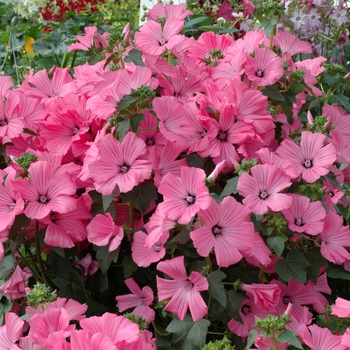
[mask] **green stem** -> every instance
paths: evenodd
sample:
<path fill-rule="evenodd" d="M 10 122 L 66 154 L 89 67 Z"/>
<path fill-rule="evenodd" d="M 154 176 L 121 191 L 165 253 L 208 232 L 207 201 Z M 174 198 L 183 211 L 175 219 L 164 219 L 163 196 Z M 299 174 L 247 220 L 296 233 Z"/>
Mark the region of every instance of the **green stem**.
<path fill-rule="evenodd" d="M 75 50 L 73 56 L 72 61 L 70 67 L 73 68 L 74 66 L 77 55 L 77 50 Z"/>
<path fill-rule="evenodd" d="M 134 228 L 134 208 L 132 202 L 129 201 L 128 203 L 129 207 L 129 213 L 130 229 L 129 236 L 130 240 L 130 244 L 132 244 L 133 240 Z"/>
<path fill-rule="evenodd" d="M 155 323 L 156 322 L 152 322 L 153 327 L 156 333 L 160 335 L 161 336 L 162 336 L 166 337 L 171 335 L 172 333 L 167 332 L 163 332 L 158 329 Z"/>
<path fill-rule="evenodd" d="M 206 258 L 207 264 L 207 269 L 208 273 L 211 273 L 212 271 L 212 263 L 210 257 L 210 256 L 209 254 Z"/>
<path fill-rule="evenodd" d="M 52 282 L 51 281 L 47 276 L 45 272 L 44 262 L 43 261 L 41 255 L 40 245 L 39 232 L 39 221 L 36 221 L 35 232 L 35 242 L 36 254 L 39 265 L 41 271 L 41 275 L 43 280 L 47 286 L 48 287 L 52 290 L 54 290 L 55 289 Z"/>
<path fill-rule="evenodd" d="M 273 332 L 272 338 L 275 346 L 275 350 L 279 350 L 279 347 L 278 342 L 276 338 L 274 333 Z"/>
<path fill-rule="evenodd" d="M 70 53 L 66 53 L 64 56 L 60 67 L 62 68 L 66 68 L 67 67 L 70 56 Z"/>
<path fill-rule="evenodd" d="M 29 259 L 23 256 L 23 255 L 18 248 L 17 251 L 19 255 L 20 255 L 22 260 L 25 260 L 29 268 L 33 274 L 34 276 L 38 281 L 43 282 L 43 280 L 39 271 L 37 267 L 34 262 L 30 259 L 32 258 L 30 256 Z"/>

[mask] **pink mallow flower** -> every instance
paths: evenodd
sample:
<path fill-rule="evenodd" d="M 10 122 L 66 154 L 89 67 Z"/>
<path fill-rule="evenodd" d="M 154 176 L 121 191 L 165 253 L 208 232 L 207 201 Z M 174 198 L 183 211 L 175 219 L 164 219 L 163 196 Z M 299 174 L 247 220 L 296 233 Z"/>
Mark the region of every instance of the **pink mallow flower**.
<path fill-rule="evenodd" d="M 259 310 L 271 313 L 271 309 L 273 309 L 278 303 L 280 298 L 281 290 L 277 284 L 258 284 L 254 283 L 249 285 L 244 283 L 242 286 L 242 290 L 246 292 L 248 295 L 254 299 L 255 305 Z"/>
<path fill-rule="evenodd" d="M 155 318 L 155 311 L 149 306 L 153 304 L 154 296 L 152 289 L 148 286 L 142 287 L 142 291 L 133 278 L 128 278 L 124 282 L 133 294 L 121 295 L 117 296 L 116 299 L 118 306 L 119 311 L 122 312 L 128 309 L 135 308 L 133 311 L 133 314 L 143 317 L 148 323 L 152 323 Z"/>
<path fill-rule="evenodd" d="M 340 297 L 338 297 L 335 301 L 335 305 L 331 306 L 331 310 L 332 310 L 331 314 L 341 318 L 346 318 L 350 317 L 350 301 L 347 300 Z"/>
<path fill-rule="evenodd" d="M 15 344 L 21 336 L 23 332 L 24 321 L 19 318 L 15 313 L 11 312 L 7 312 L 5 315 L 5 324 L 0 327 L 0 349 L 5 350 L 20 350 L 20 348 Z"/>
<path fill-rule="evenodd" d="M 166 174 L 158 190 L 164 197 L 164 202 L 160 203 L 159 207 L 162 213 L 172 219 L 177 220 L 181 224 L 188 224 L 192 218 L 199 210 L 203 210 L 208 208 L 211 202 L 211 198 L 208 189 L 205 184 L 206 174 L 202 169 L 191 167 L 181 167 L 181 176 L 177 177 L 170 173 Z"/>
<path fill-rule="evenodd" d="M 4 295 L 7 299 L 11 300 L 15 300 L 20 298 L 24 296 L 26 293 L 26 283 L 28 279 L 31 275 L 31 273 L 21 269 L 21 268 L 18 264 L 15 269 L 15 270 L 11 276 L 5 283 L 1 285 L 0 289 L 0 293 Z"/>
<path fill-rule="evenodd" d="M 171 312 L 177 316 L 181 320 L 183 320 L 188 308 L 189 308 L 193 321 L 201 320 L 208 312 L 207 306 L 200 294 L 200 291 L 208 290 L 209 287 L 207 279 L 198 272 L 193 271 L 188 278 L 185 268 L 184 261 L 184 256 L 180 256 L 170 260 L 166 260 L 161 262 L 157 265 L 157 269 L 172 278 L 174 280 L 164 279 L 157 276 L 157 288 L 159 301 L 170 300 L 163 310 Z"/>
<path fill-rule="evenodd" d="M 323 224 L 322 220 L 326 216 L 326 212 L 322 205 L 321 201 L 310 202 L 310 199 L 307 197 L 295 194 L 291 194 L 292 201 L 292 205 L 287 209 L 283 210 L 282 213 L 287 221 L 290 229 L 295 232 L 304 232 L 310 235 L 316 235 L 320 233 L 323 228 Z"/>
<path fill-rule="evenodd" d="M 282 171 L 271 164 L 260 164 L 251 168 L 252 175 L 245 173 L 240 176 L 238 181 L 237 188 L 240 195 L 244 196 L 243 203 L 254 213 L 258 215 L 264 214 L 266 212 L 270 209 L 274 211 L 280 211 L 289 208 L 292 203 L 292 199 L 289 195 L 280 193 L 283 190 L 291 185 L 290 178 L 283 173 Z"/>
<path fill-rule="evenodd" d="M 233 197 L 227 196 L 221 203 L 217 203 L 212 199 L 209 208 L 199 211 L 198 215 L 203 225 L 190 233 L 191 238 L 198 254 L 205 257 L 209 255 L 210 251 L 214 248 L 216 260 L 218 265 L 223 267 L 227 267 L 240 261 L 242 257 L 251 255 L 254 238 L 254 228 L 252 223 L 248 221 L 248 216 L 250 212 L 246 207 L 238 203 Z"/>
<path fill-rule="evenodd" d="M 129 132 L 126 135 L 122 143 L 115 139 L 112 134 L 109 134 L 99 141 L 97 145 L 99 149 L 99 156 L 96 161 L 92 162 L 89 166 L 90 173 L 95 182 L 95 186 L 97 191 L 105 195 L 110 195 L 118 185 L 120 192 L 124 193 L 129 191 L 134 187 L 151 176 L 152 165 L 150 161 L 140 158 L 146 151 L 146 144 L 133 133 Z"/>
<path fill-rule="evenodd" d="M 325 135 L 318 133 L 314 133 L 307 131 L 303 131 L 301 137 L 300 146 L 291 140 L 285 139 L 277 150 L 276 152 L 281 158 L 289 160 L 295 167 L 304 180 L 309 183 L 313 183 L 322 176 L 326 175 L 329 171 L 330 166 L 334 163 L 337 157 L 336 153 L 336 149 L 333 144 L 324 145 L 326 139 Z"/>
<path fill-rule="evenodd" d="M 52 211 L 59 213 L 66 213 L 75 209 L 77 205 L 77 200 L 71 196 L 75 194 L 76 187 L 68 173 L 64 173 L 61 171 L 55 171 L 53 165 L 45 161 L 37 161 L 29 166 L 28 172 L 29 174 L 29 180 L 21 178 L 12 182 L 13 187 L 21 193 L 23 199 L 29 201 L 24 212 L 26 216 L 32 219 L 42 219 Z"/>

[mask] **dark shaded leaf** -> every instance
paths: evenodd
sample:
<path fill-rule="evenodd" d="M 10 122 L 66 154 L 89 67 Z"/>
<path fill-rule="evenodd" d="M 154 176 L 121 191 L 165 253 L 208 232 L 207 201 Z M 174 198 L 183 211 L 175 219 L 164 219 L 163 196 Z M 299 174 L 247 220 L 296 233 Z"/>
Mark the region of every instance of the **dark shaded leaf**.
<path fill-rule="evenodd" d="M 133 272 L 137 271 L 138 267 L 134 261 L 133 260 L 131 255 L 127 255 L 123 260 L 122 263 L 124 274 L 125 279 L 126 279 L 132 276 Z"/>
<path fill-rule="evenodd" d="M 274 84 L 269 86 L 268 86 L 261 90 L 261 91 L 265 97 L 266 96 L 276 101 L 284 101 L 284 97 L 283 96 L 279 90 L 279 86 L 278 84 Z"/>
<path fill-rule="evenodd" d="M 278 235 L 271 237 L 270 236 L 267 240 L 267 244 L 269 248 L 274 250 L 277 255 L 280 256 L 283 252 L 285 246 L 284 243 L 289 239 L 283 234 L 278 234 Z"/>
<path fill-rule="evenodd" d="M 109 245 L 101 247 L 97 246 L 94 245 L 94 249 L 97 253 L 96 254 L 96 259 L 98 260 L 102 273 L 106 273 L 108 270 L 112 262 L 116 263 L 118 259 L 119 253 L 119 248 L 111 252 L 109 250 Z"/>
<path fill-rule="evenodd" d="M 281 279 L 287 282 L 293 277 L 298 281 L 306 283 L 307 279 L 306 269 L 310 264 L 301 251 L 290 251 L 284 259 L 279 260 L 276 264 L 276 271 Z"/>
<path fill-rule="evenodd" d="M 238 193 L 237 186 L 238 181 L 239 177 L 237 176 L 235 176 L 227 181 L 225 186 L 220 196 L 223 197 L 233 194 L 237 194 Z"/>
<path fill-rule="evenodd" d="M 124 59 L 125 62 L 128 63 L 133 63 L 138 66 L 145 66 L 145 65 L 142 59 L 142 52 L 136 49 L 132 49 Z"/>
<path fill-rule="evenodd" d="M 217 271 L 214 271 L 207 277 L 209 285 L 209 294 L 215 299 L 223 306 L 225 307 L 226 305 L 226 296 L 224 286 L 221 281 L 226 278 L 226 274 L 219 270 L 215 270 Z"/>
<path fill-rule="evenodd" d="M 10 254 L 8 254 L 4 256 L 4 257 L 0 262 L 0 279 L 8 277 L 8 276 L 12 271 L 14 268 L 14 263 L 15 265 L 14 257 Z"/>
<path fill-rule="evenodd" d="M 140 113 L 136 114 L 135 114 L 130 118 L 130 122 L 132 130 L 135 134 L 136 132 L 137 134 L 138 128 L 140 121 L 144 120 L 145 118 L 144 114 Z"/>
<path fill-rule="evenodd" d="M 137 101 L 139 97 L 133 96 L 129 95 L 124 95 L 122 99 L 119 101 L 117 109 L 119 113 L 120 112 L 125 109 L 129 107 L 135 102 Z"/>
<path fill-rule="evenodd" d="M 307 267 L 307 273 L 308 279 L 309 279 L 314 283 L 316 284 L 319 276 L 321 267 L 325 267 L 329 265 L 327 261 L 322 255 L 320 251 L 320 248 L 314 246 L 311 250 L 307 251 L 306 257 L 310 263 L 310 266 Z"/>
<path fill-rule="evenodd" d="M 9 239 L 13 239 L 13 237 L 21 231 L 22 231 L 30 224 L 31 220 L 24 214 L 21 214 L 16 216 L 15 220 L 10 229 Z"/>
<path fill-rule="evenodd" d="M 295 347 L 299 349 L 303 349 L 302 345 L 301 345 L 295 332 L 289 329 L 285 329 L 283 332 L 278 335 L 277 340 L 282 343 L 289 343 Z"/>
<path fill-rule="evenodd" d="M 176 318 L 169 324 L 166 330 L 168 332 L 174 333 L 173 338 L 173 348 L 179 350 L 198 350 L 205 345 L 206 339 L 207 330 L 210 324 L 209 320 L 202 319 L 198 321 L 194 322 L 188 315 L 182 321 Z"/>

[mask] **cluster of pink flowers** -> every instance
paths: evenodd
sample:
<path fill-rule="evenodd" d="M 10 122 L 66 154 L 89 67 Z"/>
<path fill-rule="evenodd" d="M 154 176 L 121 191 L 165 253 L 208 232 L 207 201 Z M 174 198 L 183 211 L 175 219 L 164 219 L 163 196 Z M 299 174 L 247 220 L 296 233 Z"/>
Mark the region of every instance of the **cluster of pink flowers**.
<path fill-rule="evenodd" d="M 245 298 L 239 306 L 240 321 L 232 314 L 224 326 L 245 341 L 255 324 L 256 317 L 289 314 L 291 321 L 286 327 L 297 334 L 301 342 L 316 350 L 350 349 L 350 332 L 334 336 L 330 330 L 314 325 L 312 312 L 323 315 L 331 291 L 328 285 L 326 268 L 329 263 L 338 265 L 350 272 L 350 231 L 339 212 L 339 205 L 348 208 L 349 200 L 343 190 L 350 180 L 350 115 L 341 106 L 325 104 L 322 110 L 325 125 L 316 124 L 321 117 L 307 112 L 307 122 L 301 123 L 302 109 L 308 99 L 322 96 L 317 79 L 323 71 L 324 57 L 295 61 L 296 55 L 312 53 L 311 46 L 287 31 L 279 30 L 268 38 L 263 29 L 247 32 L 243 38 L 235 40 L 228 34 L 203 33 L 198 39 L 181 34 L 188 11 L 181 5 L 163 5 L 159 3 L 149 12 L 147 23 L 138 30 L 132 43 L 126 30 L 127 47 L 117 46 L 124 53 L 117 63 L 109 52 L 104 61 L 75 67 L 73 78 L 66 68 L 53 68 L 48 74 L 45 70 L 29 73 L 19 88 L 14 88 L 10 77 L 0 77 L 0 138 L 8 164 L 0 173 L 0 260 L 11 257 L 16 268 L 0 288 L 0 292 L 8 299 L 25 304 L 26 284 L 30 276 L 46 282 L 52 274 L 48 261 L 51 253 L 59 251 L 85 282 L 95 273 L 116 275 L 112 262 L 130 257 L 136 267 L 150 274 L 151 282 L 131 273 L 114 296 L 120 313 L 132 309 L 134 314 L 143 317 L 157 335 L 156 323 L 166 318 L 154 305 L 163 303 L 163 310 L 174 315 L 181 321 L 189 314 L 194 322 L 211 318 L 212 299 L 220 300 L 220 293 L 214 291 L 209 278 L 214 271 L 222 272 L 223 279 L 235 273 L 230 269 L 251 267 L 259 271 L 256 283 L 239 283 L 235 286 Z M 156 349 L 156 343 L 150 331 L 143 330 L 123 316 L 106 312 L 101 316 L 84 317 L 87 305 L 60 298 L 37 308 L 26 308 L 26 322 L 16 315 L 15 307 L 6 315 L 5 325 L 0 328 L 0 349 L 119 349 Z M 288 254 L 300 253 L 308 266 L 308 253 L 318 249 L 325 262 L 318 266 L 314 280 L 306 275 L 279 276 L 281 264 L 289 264 Z M 98 35 L 96 28 L 88 28 L 69 49 L 87 51 L 95 45 L 100 49 L 108 46 L 108 35 Z M 333 308 L 334 315 L 349 317 L 349 305 L 339 301 Z M 289 93 L 298 74 L 303 76 L 300 89 L 291 100 Z M 95 249 L 106 248 L 105 253 L 113 257 L 105 268 Z M 260 349 L 270 349 L 270 340 L 259 336 L 254 343 Z M 136 52 L 141 53 L 142 65 L 137 65 L 129 59 Z M 309 193 L 315 186 L 325 194 L 313 198 Z M 279 221 L 265 236 L 261 234 L 269 223 Z M 96 210 L 96 193 L 102 201 L 102 209 Z M 282 249 L 271 243 L 274 239 L 282 241 Z M 51 283 L 59 290 L 60 282 L 53 277 Z M 280 349 L 286 348 L 290 343 L 280 341 Z M 224 297 L 231 290 L 221 285 Z"/>

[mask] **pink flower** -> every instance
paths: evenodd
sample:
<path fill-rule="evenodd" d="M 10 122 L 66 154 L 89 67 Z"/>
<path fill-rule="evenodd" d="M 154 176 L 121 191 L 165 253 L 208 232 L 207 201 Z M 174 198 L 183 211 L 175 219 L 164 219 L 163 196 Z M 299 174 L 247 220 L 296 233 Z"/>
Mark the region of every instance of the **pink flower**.
<path fill-rule="evenodd" d="M 240 195 L 244 196 L 243 203 L 254 213 L 258 215 L 263 214 L 270 209 L 274 211 L 278 211 L 289 208 L 292 203 L 292 198 L 286 194 L 279 193 L 284 189 L 291 185 L 290 178 L 285 175 L 281 170 L 270 164 L 263 164 L 261 165 L 257 165 L 251 168 L 252 176 L 247 173 L 242 174 L 239 178 L 237 188 L 239 191 Z"/>
<path fill-rule="evenodd" d="M 107 335 L 100 333 L 91 334 L 90 332 L 83 330 L 72 332 L 71 337 L 71 349 L 78 350 L 118 350 L 118 348 L 114 345 L 112 341 Z"/>
<path fill-rule="evenodd" d="M 327 214 L 324 220 L 324 227 L 322 232 L 320 232 L 320 236 L 322 241 L 321 246 L 321 254 L 329 261 L 336 264 L 343 264 L 346 259 L 350 259 L 350 254 L 347 249 L 350 247 L 350 233 L 349 226 L 343 226 L 343 217 L 331 211 L 327 213 Z"/>
<path fill-rule="evenodd" d="M 20 350 L 20 348 L 15 344 L 22 334 L 23 331 L 24 321 L 19 318 L 15 313 L 11 312 L 7 312 L 5 315 L 5 324 L 0 327 L 0 350 Z"/>
<path fill-rule="evenodd" d="M 190 167 L 181 167 L 181 176 L 177 177 L 170 173 L 166 174 L 158 190 L 164 197 L 164 202 L 160 203 L 159 206 L 162 213 L 166 215 L 182 224 L 187 224 L 200 209 L 205 209 L 209 207 L 211 200 L 208 189 L 205 185 L 205 181 L 206 177 L 205 173 L 202 169 Z"/>
<path fill-rule="evenodd" d="M 0 289 L 0 293 L 1 293 L 7 298 L 11 300 L 15 300 L 20 298 L 24 296 L 26 293 L 25 289 L 26 287 L 26 283 L 28 279 L 31 275 L 31 273 L 21 269 L 21 268 L 18 264 L 15 269 L 15 270 L 11 276 L 6 282 L 1 285 Z"/>
<path fill-rule="evenodd" d="M 319 133 L 314 133 L 307 131 L 303 131 L 301 137 L 300 146 L 288 139 L 284 140 L 276 151 L 279 156 L 292 162 L 298 172 L 306 182 L 310 183 L 314 182 L 329 172 L 329 169 L 336 159 L 336 148 L 331 144 L 324 146 L 326 136 Z"/>
<path fill-rule="evenodd" d="M 140 158 L 145 153 L 146 149 L 144 142 L 136 137 L 135 133 L 129 132 L 126 135 L 122 143 L 115 139 L 112 134 L 109 134 L 99 141 L 98 145 L 99 149 L 99 156 L 96 161 L 92 162 L 89 166 L 90 172 L 92 177 L 95 181 L 95 186 L 97 191 L 105 195 L 110 195 L 118 185 L 120 192 L 124 193 L 129 191 L 143 181 L 149 178 L 151 174 L 151 162 Z"/>
<path fill-rule="evenodd" d="M 123 237 L 124 233 L 123 229 L 115 224 L 109 212 L 105 214 L 98 214 L 94 217 L 86 228 L 88 233 L 87 237 L 88 241 L 98 246 L 104 246 L 109 245 L 108 249 L 110 252 L 116 250 L 119 246 Z"/>
<path fill-rule="evenodd" d="M 66 173 L 55 171 L 53 165 L 45 161 L 38 161 L 29 165 L 28 174 L 29 172 L 30 183 L 25 179 L 18 179 L 12 182 L 12 184 L 21 194 L 23 198 L 29 202 L 24 212 L 29 218 L 36 219 L 42 219 L 52 211 L 60 213 L 66 213 L 75 209 L 77 205 L 77 201 L 71 195 L 75 194 L 76 188 L 72 181 L 70 176 Z"/>
<path fill-rule="evenodd" d="M 245 67 L 245 72 L 248 79 L 259 86 L 264 86 L 271 85 L 278 81 L 282 76 L 284 71 L 283 66 L 283 60 L 279 57 L 272 51 L 266 48 L 256 48 L 254 57 L 247 55 Z"/>
<path fill-rule="evenodd" d="M 148 53 L 152 55 L 160 55 L 168 49 L 172 49 L 176 45 L 184 40 L 183 36 L 179 35 L 179 32 L 183 29 L 184 21 L 173 17 L 168 18 L 163 26 L 159 23 L 153 20 L 150 20 L 140 27 L 139 32 L 135 32 L 135 46 L 140 49 L 145 53 Z"/>
<path fill-rule="evenodd" d="M 254 240 L 254 228 L 252 223 L 248 221 L 249 210 L 238 202 L 233 197 L 227 196 L 221 203 L 217 203 L 212 199 L 209 207 L 205 210 L 199 211 L 198 215 L 203 225 L 190 233 L 190 236 L 199 255 L 206 257 L 210 254 L 210 250 L 214 249 L 216 259 L 218 266 L 227 267 L 240 261 L 243 256 L 242 251 L 246 257 L 251 254 L 252 244 Z"/>
<path fill-rule="evenodd" d="M 98 261 L 94 260 L 93 261 L 90 253 L 88 253 L 85 257 L 76 262 L 75 261 L 75 265 L 79 266 L 83 272 L 84 277 L 86 277 L 89 273 L 89 275 L 93 275 L 99 269 L 99 265 Z"/>
<path fill-rule="evenodd" d="M 193 321 L 196 321 L 204 317 L 208 311 L 206 304 L 200 294 L 200 291 L 208 290 L 209 287 L 206 278 L 198 272 L 192 272 L 188 278 L 187 276 L 184 263 L 184 256 L 180 256 L 170 260 L 166 260 L 161 262 L 157 265 L 157 269 L 172 278 L 174 280 L 164 279 L 157 276 L 157 288 L 159 301 L 170 300 L 163 310 L 174 313 L 180 320 L 183 320 L 189 307 Z"/>
<path fill-rule="evenodd" d="M 125 342 L 128 344 L 136 341 L 139 337 L 139 327 L 134 323 L 127 319 L 122 316 L 118 316 L 114 314 L 106 312 L 101 317 L 95 316 L 85 319 L 81 320 L 80 323 L 81 328 L 86 331 L 93 335 L 98 334 L 102 334 L 108 337 L 114 345 L 116 345 L 117 349 L 125 349 L 121 346 Z"/>
<path fill-rule="evenodd" d="M 259 310 L 271 313 L 271 309 L 273 309 L 278 303 L 280 298 L 281 290 L 278 285 L 274 284 L 256 284 L 254 283 L 250 285 L 244 284 L 242 286 L 242 290 L 246 292 L 250 297 L 254 298 L 255 305 Z"/>
<path fill-rule="evenodd" d="M 134 307 L 133 314 L 141 316 L 149 323 L 153 322 L 155 315 L 155 311 L 149 307 L 152 305 L 154 299 L 154 295 L 152 290 L 149 286 L 145 286 L 142 291 L 133 278 L 127 278 L 124 282 L 133 294 L 121 295 L 117 296 L 116 299 L 118 306 L 119 311 L 122 312 L 126 310 Z"/>
<path fill-rule="evenodd" d="M 337 297 L 336 301 L 335 299 L 335 305 L 331 306 L 331 310 L 332 310 L 331 314 L 337 316 L 337 317 L 346 318 L 350 317 L 350 301 L 347 300 L 340 297 Z"/>
<path fill-rule="evenodd" d="M 89 26 L 91 27 L 86 27 L 84 28 L 85 36 L 79 35 L 77 37 L 78 42 L 71 45 L 66 48 L 70 51 L 74 51 L 78 50 L 89 51 L 93 46 L 97 46 L 95 47 L 98 48 L 102 45 L 101 44 L 105 47 L 109 46 L 108 45 L 107 39 L 108 33 L 104 33 L 102 36 L 97 33 L 97 27 L 95 26 Z"/>
<path fill-rule="evenodd" d="M 163 18 L 174 17 L 182 20 L 193 13 L 189 10 L 185 10 L 186 6 L 186 4 L 185 3 L 177 4 L 169 4 L 157 3 L 147 12 L 147 16 L 148 20 L 155 20 L 155 21 L 160 18 Z"/>
<path fill-rule="evenodd" d="M 291 194 L 292 201 L 292 205 L 287 209 L 281 211 L 288 222 L 289 227 L 292 231 L 299 232 L 304 232 L 311 235 L 316 235 L 320 233 L 323 228 L 323 224 L 322 220 L 326 216 L 326 212 L 322 205 L 321 201 L 310 202 L 310 198 L 301 195 Z"/>

